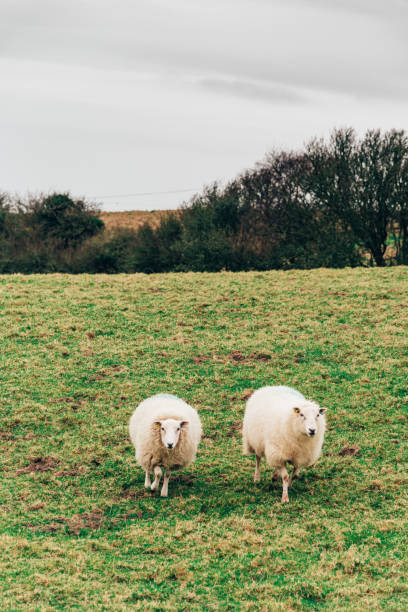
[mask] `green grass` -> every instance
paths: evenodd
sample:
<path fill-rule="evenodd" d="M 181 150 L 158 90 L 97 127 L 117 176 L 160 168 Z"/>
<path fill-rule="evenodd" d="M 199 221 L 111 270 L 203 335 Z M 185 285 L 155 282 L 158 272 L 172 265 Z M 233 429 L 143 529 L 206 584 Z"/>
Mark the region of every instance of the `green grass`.
<path fill-rule="evenodd" d="M 408 268 L 297 272 L 92 276 L 0 276 L 1 329 L 0 516 L 0 610 L 402 610 L 408 608 L 407 462 Z M 263 466 L 261 485 L 253 484 L 254 459 L 241 456 L 240 429 L 247 391 L 267 384 L 290 384 L 328 408 L 328 429 L 321 459 L 292 485 L 289 505 L 280 505 L 281 485 L 270 481 L 271 471 Z M 145 490 L 143 472 L 136 464 L 127 431 L 128 418 L 141 399 L 160 391 L 176 393 L 198 409 L 205 429 L 196 464 L 171 478 L 167 500 Z M 339 454 L 344 447 L 356 446 L 355 454 Z"/>

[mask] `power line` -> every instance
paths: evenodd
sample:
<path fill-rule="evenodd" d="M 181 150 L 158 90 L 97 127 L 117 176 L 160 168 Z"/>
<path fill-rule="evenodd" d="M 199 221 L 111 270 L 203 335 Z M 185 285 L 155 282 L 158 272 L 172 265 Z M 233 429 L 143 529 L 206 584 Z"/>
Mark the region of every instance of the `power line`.
<path fill-rule="evenodd" d="M 179 193 L 183 193 L 195 191 L 200 190 L 196 188 L 189 188 L 191 189 L 173 190 L 164 191 L 148 192 L 143 192 L 128 194 L 114 194 L 95 196 L 91 196 L 92 199 L 103 199 L 112 198 L 133 197 L 144 196 L 157 195 L 174 194 Z"/>

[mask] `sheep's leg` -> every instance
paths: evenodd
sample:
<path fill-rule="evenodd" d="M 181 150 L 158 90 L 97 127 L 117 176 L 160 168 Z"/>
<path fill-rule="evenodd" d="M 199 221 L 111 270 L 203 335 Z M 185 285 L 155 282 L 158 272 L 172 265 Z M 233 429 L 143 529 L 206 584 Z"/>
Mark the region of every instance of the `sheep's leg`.
<path fill-rule="evenodd" d="M 146 488 L 150 488 L 151 486 L 151 482 L 150 475 L 149 471 L 146 471 L 145 474 L 145 481 L 144 485 Z"/>
<path fill-rule="evenodd" d="M 257 455 L 256 456 L 256 463 L 254 477 L 254 481 L 255 483 L 259 483 L 260 481 L 260 469 L 261 457 Z"/>
<path fill-rule="evenodd" d="M 277 480 L 278 478 L 278 473 L 276 469 L 275 469 L 272 475 L 272 480 Z"/>
<path fill-rule="evenodd" d="M 288 503 L 289 501 L 288 492 L 289 480 L 289 476 L 287 470 L 285 466 L 282 467 L 278 469 L 279 473 L 282 478 L 282 483 L 283 487 L 282 492 L 282 497 L 281 502 L 284 503 Z"/>
<path fill-rule="evenodd" d="M 293 472 L 291 476 L 289 486 L 291 486 L 294 480 L 298 477 L 300 472 L 300 468 L 298 467 L 296 467 Z"/>
<path fill-rule="evenodd" d="M 167 497 L 168 495 L 168 484 L 170 476 L 170 472 L 169 470 L 165 470 L 163 484 L 161 492 L 161 496 L 163 497 Z"/>
<path fill-rule="evenodd" d="M 159 466 L 155 466 L 153 470 L 154 472 L 155 478 L 153 483 L 151 486 L 151 490 L 153 491 L 158 488 L 160 481 L 162 473 L 162 471 L 160 467 Z"/>

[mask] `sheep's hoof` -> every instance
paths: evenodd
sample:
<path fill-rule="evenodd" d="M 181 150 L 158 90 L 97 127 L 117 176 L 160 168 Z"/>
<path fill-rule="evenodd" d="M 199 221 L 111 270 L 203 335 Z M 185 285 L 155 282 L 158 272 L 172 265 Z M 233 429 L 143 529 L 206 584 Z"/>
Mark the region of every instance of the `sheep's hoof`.
<path fill-rule="evenodd" d="M 168 493 L 166 492 L 167 493 L 161 492 L 161 497 L 168 497 Z"/>
<path fill-rule="evenodd" d="M 254 483 L 259 483 L 260 481 L 260 475 L 255 475 L 254 478 Z"/>
<path fill-rule="evenodd" d="M 154 483 L 150 486 L 151 491 L 152 491 L 156 490 L 158 485 Z"/>
<path fill-rule="evenodd" d="M 289 503 L 289 498 L 287 494 L 286 495 L 282 495 L 281 503 Z"/>

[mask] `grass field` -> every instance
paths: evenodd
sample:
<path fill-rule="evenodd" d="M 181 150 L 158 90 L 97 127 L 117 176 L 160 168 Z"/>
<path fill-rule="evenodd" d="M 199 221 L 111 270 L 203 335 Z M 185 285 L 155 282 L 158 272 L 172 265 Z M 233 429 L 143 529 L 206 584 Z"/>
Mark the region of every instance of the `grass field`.
<path fill-rule="evenodd" d="M 176 213 L 176 211 L 158 210 L 149 211 L 141 210 L 134 210 L 130 211 L 110 212 L 101 212 L 98 216 L 101 218 L 105 225 L 106 230 L 112 230 L 120 228 L 131 229 L 136 230 L 143 225 L 147 223 L 154 228 L 158 226 L 161 220 L 171 212 Z"/>
<path fill-rule="evenodd" d="M 91 276 L 0 276 L 1 331 L 0 516 L 0 610 L 407 610 L 408 604 L 407 444 L 408 268 L 296 272 Z M 291 384 L 327 408 L 328 431 L 321 459 L 292 485 L 289 505 L 280 505 L 281 485 L 270 481 L 271 471 L 263 467 L 261 484 L 253 484 L 254 459 L 241 456 L 240 427 L 248 390 L 267 384 Z M 198 409 L 205 429 L 196 464 L 171 478 L 167 500 L 144 489 L 144 474 L 137 466 L 127 433 L 127 419 L 141 399 L 160 391 L 175 392 Z"/>

